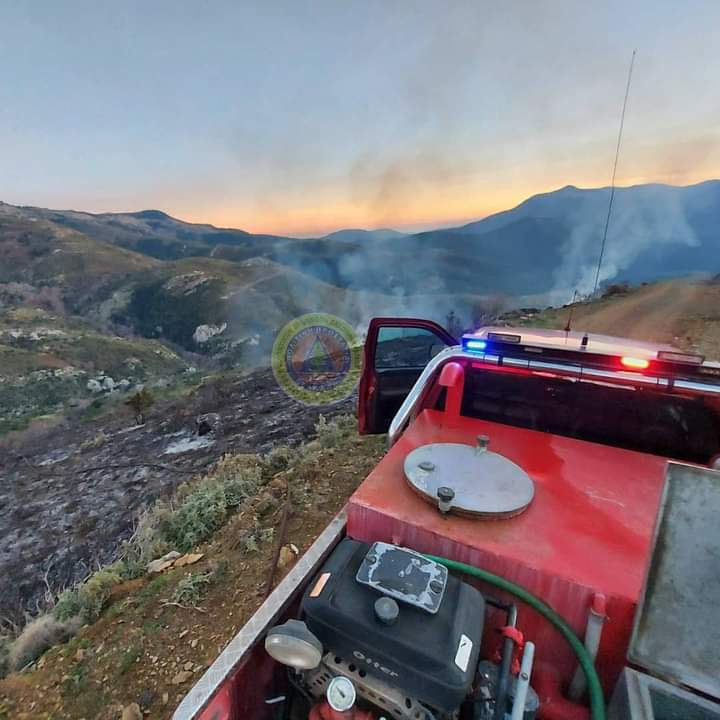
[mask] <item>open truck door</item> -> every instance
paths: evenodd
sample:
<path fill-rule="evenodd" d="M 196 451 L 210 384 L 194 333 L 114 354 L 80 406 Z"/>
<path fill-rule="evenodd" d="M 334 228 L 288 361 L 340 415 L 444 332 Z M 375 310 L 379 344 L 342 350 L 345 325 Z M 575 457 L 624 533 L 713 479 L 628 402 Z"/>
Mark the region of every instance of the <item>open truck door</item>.
<path fill-rule="evenodd" d="M 387 431 L 391 421 L 429 360 L 446 347 L 458 344 L 458 340 L 437 323 L 428 320 L 408 318 L 375 318 L 370 322 L 364 349 L 364 365 L 359 387 L 358 414 L 359 432 L 365 434 L 381 433 Z"/>

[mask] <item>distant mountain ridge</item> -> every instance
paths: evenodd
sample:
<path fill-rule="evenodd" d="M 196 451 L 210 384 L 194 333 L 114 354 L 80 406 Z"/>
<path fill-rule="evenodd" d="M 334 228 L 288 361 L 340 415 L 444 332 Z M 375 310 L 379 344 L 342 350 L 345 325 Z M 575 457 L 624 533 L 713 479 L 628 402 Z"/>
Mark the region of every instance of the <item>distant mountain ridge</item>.
<path fill-rule="evenodd" d="M 98 214 L 3 205 L 0 211 L 73 229 L 88 237 L 163 261 L 204 256 L 239 263 L 260 257 L 342 289 L 402 298 L 418 295 L 470 295 L 547 296 L 547 302 L 568 299 L 576 288 L 583 294 L 592 290 L 610 192 L 610 188 L 584 189 L 570 186 L 533 196 L 513 208 L 461 226 L 408 234 L 392 230 L 344 229 L 319 238 L 296 238 L 183 222 L 157 210 Z M 720 180 L 711 180 L 683 187 L 655 184 L 617 188 L 600 282 L 618 281 L 641 282 L 691 273 L 720 272 Z"/>
<path fill-rule="evenodd" d="M 404 233 L 391 229 L 385 228 L 383 229 L 370 230 L 362 229 L 342 229 L 325 235 L 322 239 L 349 242 L 378 241 L 386 241 L 406 237 L 408 233 Z"/>
<path fill-rule="evenodd" d="M 557 290 L 591 290 L 609 199 L 610 188 L 583 189 L 567 186 L 555 191 L 534 195 L 513 208 L 461 226 L 409 234 L 391 230 L 342 229 L 319 238 L 297 238 L 182 222 L 158 210 L 98 214 L 3 206 L 29 218 L 46 220 L 102 241 L 160 260 L 207 256 L 233 261 L 244 261 L 260 256 L 342 288 L 385 293 L 400 296 L 418 293 L 475 293 L 536 294 Z M 711 180 L 684 187 L 656 184 L 617 188 L 601 279 L 636 282 L 690 273 L 720 271 L 720 180 Z"/>
<path fill-rule="evenodd" d="M 129 382 L 161 382 L 194 366 L 250 368 L 266 363 L 279 328 L 305 312 L 329 312 L 344 318 L 362 333 L 372 315 L 423 316 L 443 322 L 451 310 L 466 325 L 492 311 L 566 303 L 576 288 L 582 293 L 592 290 L 610 191 L 606 188 L 585 190 L 570 186 L 532 197 L 515 208 L 463 226 L 410 234 L 393 231 L 342 230 L 324 237 L 302 239 L 182 222 L 158 210 L 97 214 L 0 204 L 0 434 L 61 405 L 72 391 L 86 402 L 94 391 L 85 384 L 109 371 Z M 644 185 L 617 190 L 600 281 L 648 281 L 693 273 L 720 274 L 720 180 L 689 186 Z M 132 372 L 115 363 L 132 359 Z"/>

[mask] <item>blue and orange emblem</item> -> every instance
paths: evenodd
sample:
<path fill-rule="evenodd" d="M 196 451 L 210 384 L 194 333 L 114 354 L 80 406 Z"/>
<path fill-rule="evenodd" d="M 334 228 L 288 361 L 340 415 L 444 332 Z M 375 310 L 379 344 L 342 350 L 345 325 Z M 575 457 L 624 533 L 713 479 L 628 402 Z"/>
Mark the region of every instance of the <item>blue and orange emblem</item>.
<path fill-rule="evenodd" d="M 322 313 L 311 313 L 295 319 L 283 327 L 276 338 L 272 352 L 272 368 L 278 382 L 288 395 L 307 405 L 326 405 L 338 402 L 349 396 L 355 388 L 359 379 L 361 362 L 361 344 L 350 325 L 338 317 Z"/>

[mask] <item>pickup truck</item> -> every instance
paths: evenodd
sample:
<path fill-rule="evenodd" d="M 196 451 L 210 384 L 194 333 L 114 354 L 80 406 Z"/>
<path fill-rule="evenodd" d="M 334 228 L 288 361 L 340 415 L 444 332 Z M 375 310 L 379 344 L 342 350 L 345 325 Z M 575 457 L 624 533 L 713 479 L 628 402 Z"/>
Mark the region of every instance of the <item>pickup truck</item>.
<path fill-rule="evenodd" d="M 174 718 L 286 718 L 384 720 L 526 720 L 720 718 L 720 582 L 717 571 L 720 543 L 720 365 L 670 346 L 588 333 L 517 327 L 486 327 L 457 339 L 437 324 L 423 319 L 375 318 L 368 328 L 358 403 L 359 432 L 388 434 L 388 453 L 177 708 Z"/>

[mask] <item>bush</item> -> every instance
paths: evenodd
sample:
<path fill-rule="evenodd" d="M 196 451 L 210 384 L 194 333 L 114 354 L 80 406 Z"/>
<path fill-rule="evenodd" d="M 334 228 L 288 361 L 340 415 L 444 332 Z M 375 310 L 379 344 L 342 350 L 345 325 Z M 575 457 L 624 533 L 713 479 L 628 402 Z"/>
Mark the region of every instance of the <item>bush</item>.
<path fill-rule="evenodd" d="M 140 425 L 144 424 L 146 414 L 153 405 L 155 401 L 153 394 L 147 389 L 143 388 L 132 395 L 125 403 L 133 412 L 135 417 L 136 423 Z"/>
<path fill-rule="evenodd" d="M 48 649 L 54 645 L 67 640 L 79 629 L 81 622 L 77 617 L 63 622 L 50 614 L 45 614 L 28 623 L 15 641 L 10 645 L 7 657 L 7 665 L 9 670 L 19 670 L 37 659 Z"/>
<path fill-rule="evenodd" d="M 273 449 L 264 456 L 264 463 L 272 474 L 276 473 L 286 469 L 298 459 L 300 454 L 296 449 L 285 446 L 281 446 Z"/>
<path fill-rule="evenodd" d="M 53 615 L 59 620 L 68 620 L 78 616 L 84 623 L 92 623 L 99 617 L 111 593 L 112 587 L 121 581 L 120 573 L 108 568 L 96 572 L 82 584 L 73 589 L 64 591 L 60 596 L 53 611 Z"/>
<path fill-rule="evenodd" d="M 356 431 L 356 420 L 352 415 L 346 414 L 344 415 L 339 415 L 328 421 L 324 415 L 320 415 L 319 419 L 315 426 L 315 430 L 317 434 L 317 440 L 322 448 L 328 448 L 336 446 L 344 439 Z"/>
<path fill-rule="evenodd" d="M 7 673 L 9 668 L 9 655 L 11 643 L 10 638 L 0 634 L 0 678 L 4 677 Z"/>
<path fill-rule="evenodd" d="M 256 492 L 262 480 L 261 467 L 251 466 L 237 457 L 225 456 L 218 463 L 213 472 L 198 482 L 185 484 L 178 491 L 176 508 L 160 503 L 145 517 L 144 524 L 137 534 L 143 540 L 139 550 L 146 560 L 167 547 L 182 552 L 187 552 L 211 535 L 224 524 L 230 511 Z M 151 547 L 153 552 L 148 552 Z"/>
<path fill-rule="evenodd" d="M 212 582 L 212 572 L 201 572 L 187 575 L 179 581 L 172 595 L 172 601 L 184 605 L 196 605 L 200 600 L 205 591 L 206 586 Z"/>

